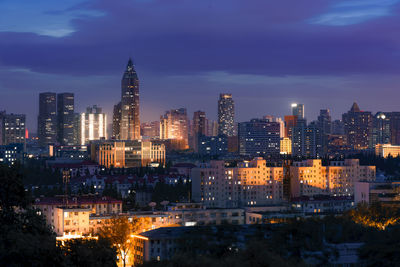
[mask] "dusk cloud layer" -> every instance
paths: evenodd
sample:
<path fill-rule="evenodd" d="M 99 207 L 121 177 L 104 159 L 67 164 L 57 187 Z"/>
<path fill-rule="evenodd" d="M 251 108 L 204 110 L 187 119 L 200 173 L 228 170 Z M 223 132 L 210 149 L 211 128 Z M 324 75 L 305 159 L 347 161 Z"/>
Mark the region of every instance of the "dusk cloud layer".
<path fill-rule="evenodd" d="M 336 118 L 348 110 L 353 101 L 358 101 L 361 108 L 368 110 L 400 110 L 397 102 L 400 67 L 400 31 L 399 0 L 332 1 L 326 0 L 292 1 L 288 0 L 276 1 L 212 0 L 196 1 L 174 0 L 61 1 L 43 1 L 35 6 L 29 0 L 19 1 L 4 0 L 0 4 L 0 101 L 0 108 L 11 112 L 28 114 L 28 128 L 36 131 L 38 93 L 44 91 L 70 91 L 76 93 L 77 111 L 83 111 L 87 105 L 99 104 L 111 114 L 112 107 L 120 98 L 120 79 L 128 57 L 133 57 L 141 83 L 141 116 L 143 121 L 156 120 L 167 108 L 188 107 L 190 112 L 199 109 L 205 110 L 209 118 L 215 119 L 217 95 L 221 92 L 233 92 L 237 105 L 238 122 L 267 114 L 283 116 L 288 113 L 291 101 L 303 102 L 306 106 L 306 116 L 313 121 L 320 108 L 331 108 Z"/>

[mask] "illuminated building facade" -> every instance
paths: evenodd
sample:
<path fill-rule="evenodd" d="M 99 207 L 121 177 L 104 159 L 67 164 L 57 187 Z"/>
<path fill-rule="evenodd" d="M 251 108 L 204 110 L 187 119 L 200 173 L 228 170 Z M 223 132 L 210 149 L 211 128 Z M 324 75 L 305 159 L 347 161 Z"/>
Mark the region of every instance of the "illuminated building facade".
<path fill-rule="evenodd" d="M 253 119 L 248 122 L 239 123 L 238 131 L 239 147 L 239 153 L 242 155 L 256 156 L 267 155 L 279 155 L 280 151 L 280 123 L 276 122 L 269 122 L 268 120 L 260 119 Z"/>
<path fill-rule="evenodd" d="M 74 137 L 74 93 L 62 93 L 57 95 L 57 139 L 59 144 L 64 145 L 73 145 L 77 143 Z"/>
<path fill-rule="evenodd" d="M 112 138 L 116 140 L 120 140 L 121 121 L 121 102 L 120 102 L 116 105 L 114 105 L 113 112 L 112 132 Z"/>
<path fill-rule="evenodd" d="M 172 140 L 175 144 L 173 148 L 177 150 L 183 150 L 188 149 L 188 123 L 187 112 L 185 108 L 181 108 L 179 109 L 175 109 L 167 111 L 164 116 L 160 116 L 160 140 Z"/>
<path fill-rule="evenodd" d="M 38 130 L 39 145 L 45 146 L 48 144 L 52 144 L 56 143 L 57 139 L 57 132 L 56 99 L 56 93 L 47 92 L 39 94 L 39 103 Z"/>
<path fill-rule="evenodd" d="M 231 94 L 221 93 L 218 102 L 218 134 L 221 135 L 234 136 L 235 134 L 235 121 L 234 119 L 235 115 L 234 102 Z"/>
<path fill-rule="evenodd" d="M 299 119 L 305 119 L 304 106 L 304 104 L 298 104 L 294 103 L 291 105 L 292 109 L 292 115 L 297 117 Z"/>
<path fill-rule="evenodd" d="M 23 114 L 8 114 L 4 111 L 0 113 L 0 145 L 19 144 L 23 144 L 25 147 L 26 140 L 25 136 L 26 128 L 26 116 Z"/>
<path fill-rule="evenodd" d="M 322 166 L 322 161 L 318 159 L 295 162 L 291 165 L 287 171 L 282 167 L 268 167 L 264 158 L 256 158 L 251 161 L 239 163 L 236 167 L 226 167 L 224 161 L 212 161 L 208 164 L 204 164 L 197 168 L 192 168 L 192 192 L 194 201 L 201 202 L 207 207 L 214 207 L 223 208 L 249 206 L 259 206 L 282 202 L 284 200 L 283 193 L 283 180 L 285 175 L 290 175 L 290 198 L 319 195 L 342 196 L 352 196 L 354 193 L 354 183 L 361 180 L 374 181 L 376 176 L 375 166 L 361 166 L 358 159 L 347 159 L 344 161 L 338 161 L 332 162 L 327 166 Z"/>
<path fill-rule="evenodd" d="M 142 139 L 159 139 L 160 137 L 160 122 L 158 121 L 155 121 L 151 122 L 141 123 L 141 131 Z"/>
<path fill-rule="evenodd" d="M 280 154 L 287 155 L 291 155 L 292 153 L 292 142 L 290 138 L 284 137 L 285 138 L 281 138 L 280 143 Z"/>
<path fill-rule="evenodd" d="M 80 131 L 81 129 L 80 138 L 80 145 L 84 145 L 93 140 L 107 139 L 107 132 L 106 128 L 107 122 L 107 117 L 105 113 L 103 113 L 101 108 L 95 105 L 92 107 L 88 107 L 85 113 L 81 113 L 80 124 Z"/>
<path fill-rule="evenodd" d="M 382 144 L 377 144 L 375 147 L 375 152 L 377 156 L 380 156 L 385 158 L 389 157 L 389 154 L 392 157 L 398 157 L 400 154 L 400 145 Z"/>
<path fill-rule="evenodd" d="M 386 114 L 382 112 L 377 112 L 373 118 L 372 139 L 372 147 L 374 147 L 378 144 L 390 144 L 391 140 L 390 117 L 386 115 Z"/>
<path fill-rule="evenodd" d="M 140 139 L 140 130 L 139 107 L 139 80 L 132 61 L 130 58 L 129 60 L 121 82 L 121 103 L 120 140 L 136 140 Z"/>
<path fill-rule="evenodd" d="M 353 103 L 350 111 L 342 115 L 342 119 L 344 123 L 345 134 L 347 135 L 347 140 L 348 144 L 352 149 L 357 150 L 368 149 L 372 144 L 371 140 L 372 136 L 372 116 L 371 112 L 361 111 L 357 104 Z"/>
<path fill-rule="evenodd" d="M 99 164 L 108 168 L 112 167 L 117 168 L 127 168 L 145 166 L 149 165 L 151 163 L 157 163 L 163 165 L 165 164 L 165 145 L 158 142 L 148 141 L 133 140 L 129 141 L 100 141 L 91 143 L 91 159 Z"/>
<path fill-rule="evenodd" d="M 297 116 L 291 115 L 287 115 L 289 116 L 284 116 L 284 122 L 285 128 L 284 133 L 284 137 L 292 138 L 292 133 L 293 129 L 297 124 L 297 120 L 298 120 Z"/>

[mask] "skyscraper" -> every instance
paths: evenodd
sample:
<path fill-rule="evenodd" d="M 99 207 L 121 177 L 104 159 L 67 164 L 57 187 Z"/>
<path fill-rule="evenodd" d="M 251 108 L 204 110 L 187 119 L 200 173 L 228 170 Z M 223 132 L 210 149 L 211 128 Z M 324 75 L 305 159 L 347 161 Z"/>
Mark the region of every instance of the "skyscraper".
<path fill-rule="evenodd" d="M 241 155 L 256 156 L 271 155 L 276 156 L 280 154 L 280 124 L 277 122 L 271 122 L 267 120 L 263 119 L 253 119 L 248 122 L 239 123 L 238 131 L 239 145 L 239 152 Z"/>
<path fill-rule="evenodd" d="M 107 132 L 106 128 L 107 122 L 107 118 L 105 113 L 103 113 L 101 108 L 95 105 L 92 107 L 88 107 L 85 113 L 81 113 L 80 126 L 81 131 L 80 140 L 80 145 L 84 145 L 93 140 L 98 140 L 102 138 L 107 138 Z"/>
<path fill-rule="evenodd" d="M 167 111 L 164 116 L 160 116 L 160 139 L 165 140 L 171 140 L 171 142 L 175 144 L 174 146 L 177 150 L 181 150 L 188 149 L 188 123 L 187 112 L 185 108 L 181 108 L 179 109 L 175 109 Z"/>
<path fill-rule="evenodd" d="M 114 105 L 113 112 L 112 131 L 112 138 L 118 140 L 120 140 L 121 124 L 121 102 L 120 102 L 116 105 Z"/>
<path fill-rule="evenodd" d="M 132 61 L 130 58 L 129 60 L 121 82 L 121 122 L 120 139 L 125 140 L 135 140 L 140 139 L 140 130 L 139 107 L 139 80 Z"/>
<path fill-rule="evenodd" d="M 357 104 L 353 103 L 351 110 L 341 116 L 344 123 L 345 134 L 347 135 L 347 143 L 352 149 L 357 150 L 366 149 L 370 147 L 372 143 L 371 141 L 372 133 L 372 116 L 371 112 L 361 111 Z"/>
<path fill-rule="evenodd" d="M 390 144 L 391 140 L 390 118 L 386 114 L 382 112 L 377 112 L 373 118 L 372 140 L 372 145 L 373 149 L 377 144 Z"/>
<path fill-rule="evenodd" d="M 7 115 L 5 111 L 0 113 L 0 145 L 6 145 L 19 143 L 25 145 L 25 133 L 26 125 L 25 127 L 26 116 L 23 114 L 8 114 Z"/>
<path fill-rule="evenodd" d="M 50 144 L 55 143 L 57 138 L 57 127 L 56 104 L 56 93 L 47 92 L 39 94 L 39 110 L 38 123 L 38 127 L 37 131 L 38 131 L 39 144 L 43 146 Z"/>
<path fill-rule="evenodd" d="M 206 116 L 204 111 L 195 111 L 193 117 L 193 124 L 192 143 L 192 147 L 196 153 L 197 151 L 198 153 L 198 146 L 199 138 L 202 136 L 207 134 L 207 125 L 206 120 L 207 122 Z"/>
<path fill-rule="evenodd" d="M 57 141 L 62 145 L 74 145 L 76 140 L 74 140 L 74 93 L 62 93 L 57 95 Z"/>
<path fill-rule="evenodd" d="M 224 94 L 220 94 L 220 97 L 218 101 L 218 133 L 221 135 L 234 136 L 235 134 L 234 115 L 235 117 L 234 102 L 232 98 L 232 94 L 228 94 L 222 93 Z"/>
<path fill-rule="evenodd" d="M 328 138 L 329 136 L 332 132 L 332 123 L 331 119 L 330 110 L 328 109 L 322 109 L 321 111 L 320 109 L 320 114 L 318 117 L 318 127 L 320 128 L 321 140 L 321 145 L 323 154 L 326 154 L 328 151 Z"/>
<path fill-rule="evenodd" d="M 292 115 L 297 116 L 298 119 L 303 119 L 305 118 L 304 111 L 304 104 L 298 104 L 294 103 L 291 105 L 292 109 Z"/>

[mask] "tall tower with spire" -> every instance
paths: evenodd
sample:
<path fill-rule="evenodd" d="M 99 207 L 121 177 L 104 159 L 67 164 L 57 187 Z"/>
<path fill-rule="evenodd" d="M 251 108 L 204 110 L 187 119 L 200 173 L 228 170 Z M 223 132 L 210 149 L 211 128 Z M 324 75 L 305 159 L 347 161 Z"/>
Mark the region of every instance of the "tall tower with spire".
<path fill-rule="evenodd" d="M 122 78 L 121 85 L 121 108 L 120 135 L 120 139 L 125 140 L 133 140 L 140 139 L 140 130 L 139 107 L 139 80 L 132 61 L 133 60 L 129 59 L 127 66 Z"/>

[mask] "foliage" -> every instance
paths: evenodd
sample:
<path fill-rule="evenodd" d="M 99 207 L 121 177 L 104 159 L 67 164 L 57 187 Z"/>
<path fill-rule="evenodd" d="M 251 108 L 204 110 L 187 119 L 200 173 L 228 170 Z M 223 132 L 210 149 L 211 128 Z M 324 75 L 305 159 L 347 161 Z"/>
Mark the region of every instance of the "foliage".
<path fill-rule="evenodd" d="M 96 239 L 70 239 L 59 244 L 61 248 L 65 255 L 65 263 L 69 266 L 85 266 L 89 267 L 106 266 L 116 266 L 117 255 L 117 251 L 112 246 L 108 240 L 104 239 L 94 240 Z"/>
<path fill-rule="evenodd" d="M 380 230 L 385 230 L 388 226 L 398 224 L 400 219 L 400 214 L 398 209 L 396 208 L 383 206 L 378 204 L 370 206 L 364 204 L 360 204 L 362 205 L 358 205 L 356 209 L 349 210 L 346 214 L 350 219 L 359 224 L 361 224 L 367 227 L 372 227 L 376 228 Z"/>
<path fill-rule="evenodd" d="M 169 201 L 170 202 L 179 202 L 188 201 L 190 196 L 191 190 L 191 183 L 183 183 L 182 179 L 180 177 L 176 185 L 171 185 L 160 182 L 156 184 L 154 190 L 152 198 L 152 202 L 153 201 L 159 204 L 161 202 L 165 200 Z"/>
<path fill-rule="evenodd" d="M 99 229 L 99 233 L 100 238 L 103 238 L 109 241 L 117 251 L 119 256 L 122 261 L 124 266 L 126 265 L 127 256 L 130 254 L 133 247 L 133 242 L 131 242 L 131 234 L 137 232 L 140 227 L 139 221 L 135 218 L 131 223 L 127 217 L 118 217 L 114 216 L 104 225 Z"/>

